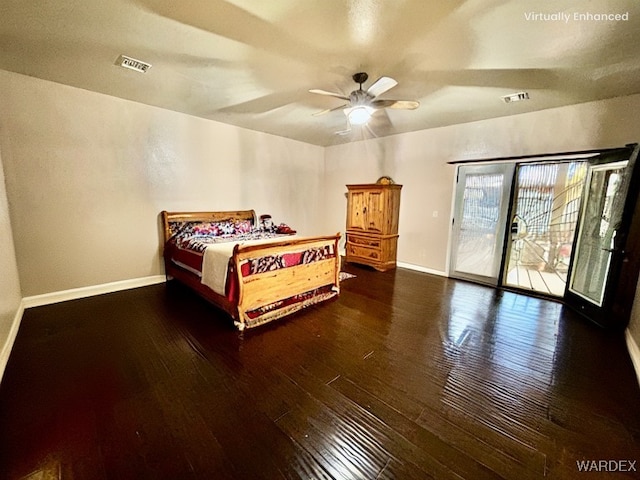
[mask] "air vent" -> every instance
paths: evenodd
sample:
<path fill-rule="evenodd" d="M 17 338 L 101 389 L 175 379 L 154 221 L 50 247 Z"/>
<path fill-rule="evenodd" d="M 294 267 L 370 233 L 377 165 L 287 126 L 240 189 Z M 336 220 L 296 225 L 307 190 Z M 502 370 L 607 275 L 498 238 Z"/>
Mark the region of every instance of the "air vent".
<path fill-rule="evenodd" d="M 528 100 L 530 98 L 528 92 L 520 92 L 501 97 L 504 102 L 506 103 L 510 103 L 524 100 Z"/>
<path fill-rule="evenodd" d="M 146 73 L 151 66 L 151 64 L 123 55 L 120 55 L 116 61 L 116 65 L 142 73 Z"/>

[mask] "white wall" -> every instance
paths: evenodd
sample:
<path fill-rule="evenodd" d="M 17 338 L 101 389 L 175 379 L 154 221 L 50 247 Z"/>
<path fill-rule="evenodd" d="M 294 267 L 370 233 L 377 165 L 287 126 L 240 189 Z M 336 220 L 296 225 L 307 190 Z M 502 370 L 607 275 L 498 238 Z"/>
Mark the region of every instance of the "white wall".
<path fill-rule="evenodd" d="M 288 223 L 302 233 L 318 233 L 324 163 L 322 148 L 33 78 L 0 71 L 0 135 L 19 274 L 24 297 L 162 274 L 159 214 L 161 210 L 221 210 L 254 209 L 259 213 L 271 213 L 275 221 Z"/>
<path fill-rule="evenodd" d="M 327 213 L 325 224 L 328 230 L 344 231 L 346 203 L 344 196 L 347 183 L 369 183 L 384 175 L 388 175 L 403 186 L 400 212 L 398 261 L 418 266 L 428 271 L 443 272 L 447 271 L 447 249 L 450 227 L 455 168 L 446 162 L 467 159 L 479 159 L 615 147 L 640 142 L 640 123 L 636 120 L 640 107 L 640 95 L 624 97 L 546 110 L 514 116 L 451 126 L 327 148 L 325 154 Z M 633 317 L 627 331 L 629 344 L 640 345 L 640 290 L 638 291 Z M 635 358 L 640 378 L 640 351 Z"/>
<path fill-rule="evenodd" d="M 386 174 L 403 184 L 398 260 L 439 272 L 445 271 L 454 171 L 448 161 L 612 147 L 640 141 L 640 126 L 635 117 L 640 108 L 640 95 L 582 104 L 336 146 L 325 149 L 0 70 L 0 145 L 6 185 L 0 193 L 0 233 L 4 245 L 15 245 L 15 258 L 10 248 L 0 252 L 0 264 L 10 272 L 0 278 L 0 343 L 9 320 L 18 309 L 21 284 L 23 297 L 161 274 L 159 211 L 164 210 L 215 210 L 249 208 L 273 214 L 275 220 L 289 223 L 305 235 L 345 231 L 346 183 L 369 183 Z M 640 322 L 636 318 L 629 327 L 630 336 L 640 345 Z M 7 202 L 12 219 L 13 241 L 9 227 Z M 17 260 L 20 282 L 15 274 Z"/>
<path fill-rule="evenodd" d="M 561 152 L 619 146 L 640 141 L 640 124 L 635 119 L 640 107 L 640 95 L 625 97 L 446 127 L 421 131 L 327 148 L 325 155 L 327 212 L 326 225 L 330 231 L 345 228 L 345 183 L 374 183 L 381 175 L 389 175 L 398 183 L 403 185 L 400 213 L 398 260 L 443 273 L 447 268 L 446 260 L 455 170 L 450 161 Z M 412 112 L 401 112 L 408 116 Z"/>
<path fill-rule="evenodd" d="M 22 312 L 21 307 L 21 292 L 8 207 L 2 158 L 0 149 L 0 271 L 0 380 L 1 378 L 15 337 Z"/>

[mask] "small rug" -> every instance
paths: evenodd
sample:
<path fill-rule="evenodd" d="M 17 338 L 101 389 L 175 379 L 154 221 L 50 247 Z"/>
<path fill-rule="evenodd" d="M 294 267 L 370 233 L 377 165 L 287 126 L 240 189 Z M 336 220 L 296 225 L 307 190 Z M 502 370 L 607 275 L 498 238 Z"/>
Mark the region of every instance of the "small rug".
<path fill-rule="evenodd" d="M 340 272 L 339 273 L 339 279 L 341 282 L 348 279 L 357 277 L 356 276 L 356 275 L 346 272 L 342 271 Z"/>

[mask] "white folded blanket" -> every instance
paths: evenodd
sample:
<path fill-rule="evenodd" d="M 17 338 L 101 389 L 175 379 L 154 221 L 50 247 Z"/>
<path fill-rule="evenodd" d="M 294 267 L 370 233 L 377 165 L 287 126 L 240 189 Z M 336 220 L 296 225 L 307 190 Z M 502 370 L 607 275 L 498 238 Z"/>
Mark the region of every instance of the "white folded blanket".
<path fill-rule="evenodd" d="M 235 241 L 207 245 L 203 255 L 201 283 L 207 286 L 217 293 L 224 296 L 226 294 L 225 289 L 227 278 L 229 261 L 233 254 L 234 247 L 237 245 L 253 245 L 273 243 L 283 241 L 283 237 L 256 240 L 251 240 L 236 242 Z M 291 239 L 296 238 L 296 236 L 288 236 L 287 239 Z"/>

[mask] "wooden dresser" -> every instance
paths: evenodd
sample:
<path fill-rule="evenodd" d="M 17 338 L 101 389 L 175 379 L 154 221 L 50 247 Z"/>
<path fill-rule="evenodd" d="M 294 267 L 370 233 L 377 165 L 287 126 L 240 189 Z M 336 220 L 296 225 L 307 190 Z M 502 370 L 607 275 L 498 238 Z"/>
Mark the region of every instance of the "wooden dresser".
<path fill-rule="evenodd" d="M 396 267 L 396 259 L 400 197 L 402 185 L 392 184 L 361 184 L 347 186 L 346 261 L 356 263 L 368 265 L 380 271 L 388 270 Z"/>

